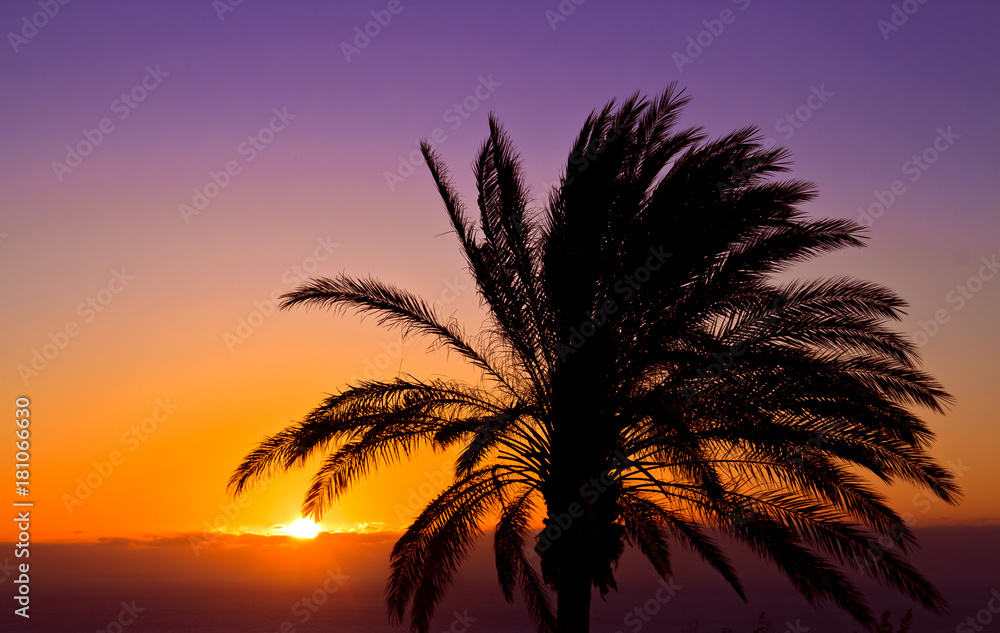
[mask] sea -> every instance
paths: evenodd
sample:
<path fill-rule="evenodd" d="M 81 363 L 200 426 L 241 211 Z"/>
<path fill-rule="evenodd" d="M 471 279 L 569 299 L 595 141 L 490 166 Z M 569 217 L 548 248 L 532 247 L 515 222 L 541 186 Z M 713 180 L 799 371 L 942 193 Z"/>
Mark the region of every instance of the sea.
<path fill-rule="evenodd" d="M 409 626 L 390 621 L 383 598 L 390 548 L 397 534 L 325 534 L 305 544 L 285 538 L 176 535 L 143 539 L 108 539 L 91 543 L 37 543 L 32 546 L 29 571 L 29 619 L 15 615 L 18 571 L 11 573 L 13 544 L 0 544 L 0 595 L 4 595 L 0 631 L 59 633 L 313 633 L 383 633 L 409 631 Z M 668 582 L 658 578 L 640 555 L 629 549 L 617 569 L 618 589 L 603 596 L 594 591 L 590 630 L 596 633 L 678 632 L 682 633 L 837 633 L 863 630 L 856 622 L 831 605 L 810 606 L 783 576 L 748 552 L 733 548 L 730 555 L 744 583 L 749 602 L 743 603 L 731 588 L 692 553 L 678 546 L 672 555 L 673 574 Z M 899 633 L 903 616 L 912 609 L 909 633 L 1000 633 L 1000 525 L 927 527 L 916 531 L 922 547 L 912 560 L 942 592 L 950 604 L 947 614 L 934 614 L 866 578 L 857 580 L 877 617 L 888 612 L 886 633 Z M 519 598 L 512 605 L 504 601 L 492 562 L 492 537 L 486 533 L 454 579 L 434 618 L 431 633 L 528 633 L 535 630 Z"/>

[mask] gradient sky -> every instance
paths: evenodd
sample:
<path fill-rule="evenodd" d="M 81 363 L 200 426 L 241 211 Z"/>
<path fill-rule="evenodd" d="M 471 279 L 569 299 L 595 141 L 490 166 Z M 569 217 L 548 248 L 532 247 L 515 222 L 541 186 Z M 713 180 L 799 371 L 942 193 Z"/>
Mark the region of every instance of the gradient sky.
<path fill-rule="evenodd" d="M 891 31 L 892 2 L 785 3 L 756 0 L 675 3 L 586 1 L 558 22 L 559 2 L 409 2 L 355 53 L 344 49 L 389 2 L 300 3 L 248 0 L 220 16 L 209 0 L 180 2 L 72 2 L 24 41 L 8 36 L 0 57 L 0 192 L 2 400 L 9 414 L 18 395 L 32 398 L 34 537 L 40 540 L 138 538 L 211 529 L 260 530 L 295 520 L 310 470 L 284 475 L 235 509 L 225 494 L 225 480 L 247 450 L 356 377 L 474 375 L 456 360 L 354 317 L 302 311 L 271 313 L 270 298 L 293 287 L 300 275 L 371 274 L 420 293 L 475 330 L 483 318 L 439 199 L 424 168 L 399 168 L 419 139 L 434 136 L 460 190 L 474 202 L 470 164 L 494 110 L 522 151 L 535 198 L 543 199 L 587 113 L 613 97 L 658 92 L 675 80 L 694 98 L 681 122 L 717 135 L 751 124 L 792 151 L 794 176 L 818 183 L 820 197 L 806 209 L 816 217 L 860 218 L 859 208 L 875 210 L 868 247 L 825 257 L 796 271 L 799 276 L 855 275 L 891 286 L 911 303 L 902 329 L 922 337 L 925 365 L 957 398 L 946 416 L 927 415 L 938 436 L 932 454 L 960 471 L 966 499 L 955 509 L 901 485 L 889 490 L 896 507 L 924 525 L 1000 523 L 996 369 L 1000 283 L 983 263 L 1000 257 L 997 38 L 1000 4 L 927 1 Z M 362 484 L 323 521 L 327 529 L 397 529 L 428 500 L 446 472 L 444 455 L 428 455 Z M 35 2 L 0 3 L 0 27 L 17 34 L 39 9 Z M 230 165 L 234 174 L 199 214 L 183 215 L 193 198 Z M 69 172 L 66 151 L 89 138 L 101 141 Z M 10 445 L 0 453 L 2 472 L 14 469 Z M 244 144 L 275 121 L 258 146 Z M 120 99 L 129 92 L 144 97 L 132 107 Z M 960 290 L 983 269 L 990 278 Z M 934 163 L 914 167 L 915 154 Z"/>

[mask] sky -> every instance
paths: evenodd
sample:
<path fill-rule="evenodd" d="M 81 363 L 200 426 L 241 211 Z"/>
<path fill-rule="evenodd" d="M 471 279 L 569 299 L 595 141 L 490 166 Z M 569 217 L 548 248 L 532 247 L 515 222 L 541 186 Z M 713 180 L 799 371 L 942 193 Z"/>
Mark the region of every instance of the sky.
<path fill-rule="evenodd" d="M 0 144 L 0 223 L 1 402 L 12 434 L 17 398 L 29 398 L 31 537 L 39 543 L 92 543 L 102 539 L 166 539 L 207 531 L 267 533 L 296 520 L 310 470 L 294 471 L 237 501 L 226 497 L 225 482 L 247 450 L 353 380 L 397 375 L 475 377 L 460 361 L 352 315 L 275 310 L 275 298 L 313 275 L 371 275 L 417 292 L 475 331 L 484 317 L 426 166 L 413 153 L 420 139 L 431 139 L 471 205 L 475 201 L 471 165 L 493 111 L 519 146 L 537 205 L 542 205 L 587 114 L 613 98 L 658 93 L 674 81 L 693 98 L 681 121 L 717 136 L 750 124 L 791 151 L 795 177 L 815 182 L 821 195 L 804 209 L 812 216 L 857 219 L 869 226 L 867 247 L 829 255 L 794 270 L 797 277 L 853 275 L 890 286 L 910 303 L 900 327 L 920 344 L 924 365 L 956 397 L 946 414 L 925 416 L 938 436 L 931 452 L 958 475 L 965 499 L 955 508 L 901 484 L 886 490 L 895 507 L 920 527 L 1000 524 L 994 360 L 1000 352 L 995 316 L 1000 312 L 997 136 L 1000 87 L 995 69 L 999 7 L 989 2 L 616 2 L 606 0 L 485 3 L 404 0 L 342 3 L 212 0 L 130 2 L 0 2 Z M 323 518 L 325 530 L 396 531 L 430 499 L 451 471 L 448 455 L 428 454 L 364 482 Z M 15 449 L 0 451 L 0 473 L 16 470 Z"/>

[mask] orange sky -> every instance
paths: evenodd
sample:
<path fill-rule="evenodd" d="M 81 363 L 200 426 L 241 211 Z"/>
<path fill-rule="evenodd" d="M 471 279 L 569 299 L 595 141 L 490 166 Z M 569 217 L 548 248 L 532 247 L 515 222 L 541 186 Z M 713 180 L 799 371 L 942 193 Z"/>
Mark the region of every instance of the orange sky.
<path fill-rule="evenodd" d="M 167 274 L 138 265 L 134 281 L 25 389 L 11 391 L 32 398 L 32 499 L 36 504 L 35 539 L 91 538 L 212 529 L 260 531 L 295 520 L 311 469 L 281 475 L 265 489 L 237 505 L 225 496 L 225 481 L 240 459 L 258 441 L 308 411 L 324 395 L 356 377 L 389 379 L 399 369 L 419 376 L 452 375 L 471 378 L 475 374 L 443 352 L 427 353 L 424 341 L 382 332 L 372 321 L 299 310 L 273 314 L 231 353 L 222 337 L 254 310 L 253 297 L 267 297 L 268 291 L 246 292 L 213 298 L 211 284 L 173 288 Z M 927 418 L 940 436 L 933 453 L 958 471 L 967 498 L 957 509 L 901 485 L 889 490 L 898 509 L 912 514 L 917 524 L 995 522 L 1000 514 L 993 488 L 998 475 L 993 454 L 997 432 L 983 423 L 991 416 L 991 382 L 982 357 L 970 353 L 978 344 L 974 332 L 989 328 L 988 302 L 997 303 L 995 295 L 976 298 L 985 305 L 961 314 L 968 328 L 946 330 L 948 345 L 928 346 L 926 364 L 957 397 L 957 405 L 946 415 Z M 359 486 L 325 517 L 327 529 L 348 529 L 367 522 L 397 529 L 431 497 L 449 473 L 447 455 L 428 454 L 406 466 L 386 471 Z M 339 249 L 316 273 L 376 269 L 385 279 L 399 279 L 432 300 L 458 292 L 453 307 L 468 325 L 479 323 L 475 297 L 465 276 L 450 272 L 461 268 L 448 237 L 434 237 L 448 228 L 441 213 L 411 238 L 413 248 L 445 261 L 424 264 L 437 270 L 417 277 L 402 264 L 351 266 Z M 255 256 L 280 263 L 261 275 L 260 288 L 281 288 L 281 272 L 296 256 Z M 854 267 L 861 269 L 881 259 L 878 244 L 854 254 Z M 74 301 L 51 320 L 74 319 Z M 308 240 L 298 252 L 312 252 Z"/>

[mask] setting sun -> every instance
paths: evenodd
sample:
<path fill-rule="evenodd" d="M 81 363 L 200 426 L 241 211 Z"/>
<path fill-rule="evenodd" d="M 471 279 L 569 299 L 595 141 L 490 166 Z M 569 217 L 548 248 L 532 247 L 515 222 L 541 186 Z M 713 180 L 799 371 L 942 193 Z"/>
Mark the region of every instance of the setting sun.
<path fill-rule="evenodd" d="M 300 518 L 284 529 L 285 534 L 298 538 L 315 538 L 321 530 L 320 526 L 311 520 L 306 518 Z"/>

